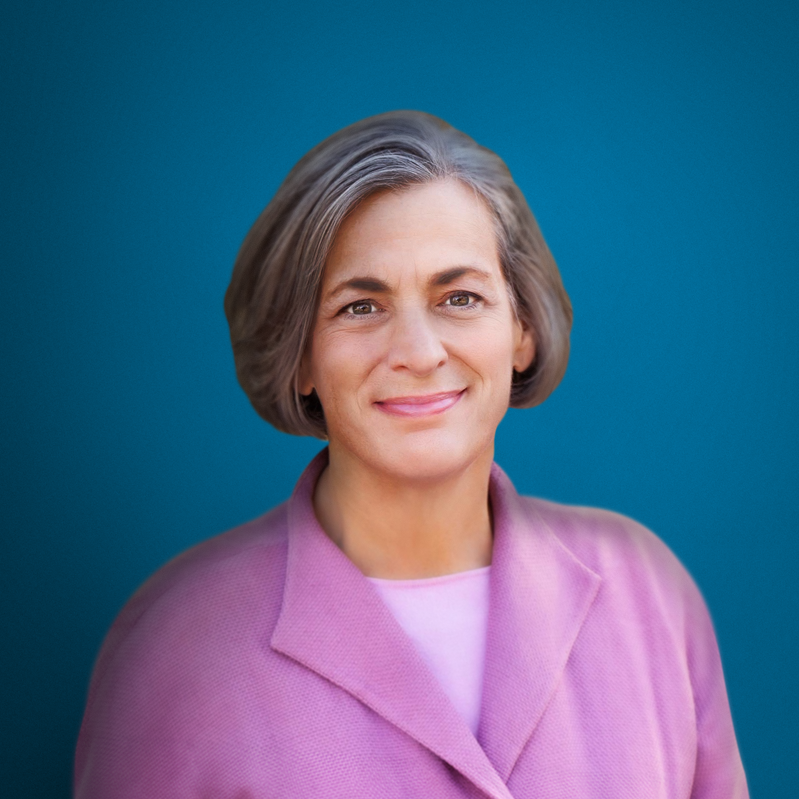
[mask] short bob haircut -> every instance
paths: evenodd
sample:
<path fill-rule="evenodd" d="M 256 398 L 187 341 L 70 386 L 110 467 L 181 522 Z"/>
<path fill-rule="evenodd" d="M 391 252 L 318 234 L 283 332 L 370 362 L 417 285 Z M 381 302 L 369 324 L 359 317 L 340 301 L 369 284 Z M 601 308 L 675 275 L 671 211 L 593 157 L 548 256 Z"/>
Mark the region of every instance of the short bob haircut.
<path fill-rule="evenodd" d="M 439 118 L 417 111 L 394 111 L 364 119 L 337 132 L 317 145 L 295 165 L 248 233 L 238 254 L 224 301 L 239 382 L 259 415 L 283 432 L 328 438 L 323 411 L 315 392 L 305 397 L 298 390 L 298 368 L 313 328 L 323 270 L 329 250 L 343 220 L 364 199 L 381 190 L 397 190 L 434 181 L 456 179 L 472 189 L 486 202 L 494 216 L 500 261 L 517 318 L 532 331 L 536 352 L 532 365 L 522 373 L 514 373 L 509 401 L 510 407 L 527 408 L 543 402 L 560 382 L 568 362 L 572 309 L 556 265 L 532 213 L 503 160 Z"/>

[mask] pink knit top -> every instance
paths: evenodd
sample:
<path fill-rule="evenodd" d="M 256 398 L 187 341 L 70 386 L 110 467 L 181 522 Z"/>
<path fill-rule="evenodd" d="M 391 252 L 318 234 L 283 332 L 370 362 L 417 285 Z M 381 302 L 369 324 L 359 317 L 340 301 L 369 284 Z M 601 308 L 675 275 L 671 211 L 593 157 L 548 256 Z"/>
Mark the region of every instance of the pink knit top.
<path fill-rule="evenodd" d="M 374 585 L 400 625 L 411 639 L 459 713 L 463 716 L 473 733 L 477 733 L 480 714 L 489 600 L 489 577 L 491 566 L 433 578 L 402 580 L 367 578 Z"/>

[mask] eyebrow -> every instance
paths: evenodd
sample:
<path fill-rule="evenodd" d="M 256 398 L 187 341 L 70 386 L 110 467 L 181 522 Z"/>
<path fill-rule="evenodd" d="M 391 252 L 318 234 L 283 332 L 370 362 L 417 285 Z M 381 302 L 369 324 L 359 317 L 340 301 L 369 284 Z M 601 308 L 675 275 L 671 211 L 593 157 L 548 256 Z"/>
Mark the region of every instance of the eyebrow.
<path fill-rule="evenodd" d="M 343 281 L 327 294 L 326 299 L 331 299 L 348 289 L 354 289 L 374 293 L 389 293 L 391 289 L 389 285 L 383 281 L 373 277 L 363 276 L 356 276 Z M 427 282 L 430 287 L 446 286 L 465 275 L 472 275 L 487 281 L 492 281 L 492 275 L 488 272 L 475 266 L 459 266 L 434 273 Z"/>

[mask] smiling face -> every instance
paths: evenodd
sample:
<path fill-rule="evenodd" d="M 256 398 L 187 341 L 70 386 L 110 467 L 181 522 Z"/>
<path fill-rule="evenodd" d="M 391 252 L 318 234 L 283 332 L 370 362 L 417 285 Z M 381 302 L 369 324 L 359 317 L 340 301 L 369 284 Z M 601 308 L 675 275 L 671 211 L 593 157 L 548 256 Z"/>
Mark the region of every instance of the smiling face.
<path fill-rule="evenodd" d="M 342 224 L 325 265 L 315 326 L 300 369 L 300 390 L 305 395 L 315 389 L 325 413 L 332 462 L 357 462 L 394 480 L 441 480 L 461 472 L 480 459 L 492 459 L 495 430 L 507 410 L 513 369 L 524 371 L 531 363 L 535 352 L 531 334 L 515 318 L 500 263 L 492 216 L 483 200 L 459 181 L 439 181 L 395 191 L 383 191 L 365 200 Z"/>

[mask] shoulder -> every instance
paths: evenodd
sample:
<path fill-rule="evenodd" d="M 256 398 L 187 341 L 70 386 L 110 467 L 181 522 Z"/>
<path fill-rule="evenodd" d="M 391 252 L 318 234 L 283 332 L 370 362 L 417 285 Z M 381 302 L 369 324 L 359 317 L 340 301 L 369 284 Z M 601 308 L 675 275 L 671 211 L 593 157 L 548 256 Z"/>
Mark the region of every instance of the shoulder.
<path fill-rule="evenodd" d="M 270 628 L 275 624 L 281 606 L 287 551 L 286 504 L 255 520 L 199 544 L 170 561 L 145 582 L 122 609 L 108 633 L 95 664 L 76 751 L 74 783 L 92 795 L 123 795 L 120 781 L 130 769 L 146 782 L 159 767 L 171 773 L 173 761 L 190 763 L 214 729 L 236 725 L 239 691 L 253 665 L 263 656 Z M 150 790 L 125 784 L 125 795 L 153 795 Z"/>
<path fill-rule="evenodd" d="M 633 519 L 619 513 L 599 508 L 566 505 L 532 497 L 521 497 L 522 508 L 530 520 L 544 525 L 571 554 L 602 579 L 600 593 L 622 605 L 633 602 L 642 609 L 646 607 L 661 617 L 667 617 L 686 635 L 685 625 L 698 615 L 706 615 L 705 604 L 697 585 L 686 568 L 665 542 L 650 529 Z"/>
<path fill-rule="evenodd" d="M 286 503 L 258 518 L 203 542 L 182 553 L 156 571 L 134 594 L 119 613 L 106 637 L 95 665 L 92 683 L 96 686 L 122 656 L 129 663 L 139 661 L 139 656 L 167 651 L 166 642 L 180 641 L 190 645 L 183 649 L 202 648 L 204 640 L 210 642 L 230 632 L 229 611 L 236 606 L 238 619 L 245 624 L 250 616 L 279 605 L 282 595 L 287 542 Z M 149 662 L 157 663 L 159 659 L 150 657 Z"/>
<path fill-rule="evenodd" d="M 690 680 L 698 703 L 713 692 L 713 682 L 721 668 L 713 621 L 703 595 L 690 573 L 664 541 L 648 528 L 627 516 L 604 509 L 564 505 L 531 497 L 520 497 L 522 506 L 531 526 L 544 526 L 570 554 L 601 579 L 591 616 L 608 638 L 633 641 L 632 651 L 648 650 L 654 663 L 676 658 Z"/>
<path fill-rule="evenodd" d="M 652 560 L 674 566 L 679 562 L 667 545 L 652 531 L 642 524 L 623 514 L 601 508 L 567 505 L 532 497 L 521 497 L 522 504 L 529 516 L 542 521 L 557 538 L 590 566 L 601 568 L 617 561 L 621 558 Z"/>
<path fill-rule="evenodd" d="M 715 629 L 706 602 L 689 572 L 663 540 L 641 523 L 618 513 L 595 508 L 569 506 L 533 498 L 520 497 L 522 512 L 531 532 L 548 532 L 574 557 L 601 579 L 582 634 L 584 667 L 594 675 L 622 675 L 614 690 L 659 723 L 665 740 L 677 741 L 685 753 L 695 746 L 695 764 L 690 765 L 694 796 L 746 796 L 745 779 L 735 739 Z"/>

